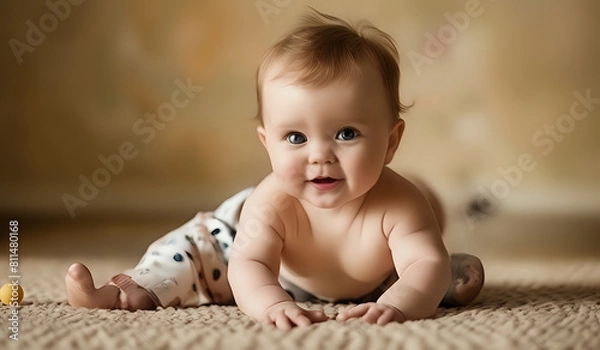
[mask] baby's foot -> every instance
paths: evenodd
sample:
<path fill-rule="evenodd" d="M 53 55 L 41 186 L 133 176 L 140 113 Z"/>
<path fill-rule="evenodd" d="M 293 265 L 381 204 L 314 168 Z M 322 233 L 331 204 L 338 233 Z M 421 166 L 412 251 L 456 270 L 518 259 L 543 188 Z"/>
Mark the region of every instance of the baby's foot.
<path fill-rule="evenodd" d="M 466 305 L 475 299 L 478 295 L 484 283 L 484 269 L 480 259 L 472 255 L 462 253 L 460 254 L 453 254 L 450 256 L 451 260 L 452 280 L 451 284 L 442 302 L 442 305 L 449 306 L 462 306 Z"/>
<path fill-rule="evenodd" d="M 65 280 L 68 299 L 69 304 L 74 307 L 96 308 L 105 309 L 112 309 L 119 308 L 120 302 L 120 289 L 113 285 L 108 284 L 96 289 L 94 283 L 91 273 L 86 266 L 77 263 L 70 266 L 66 275 Z"/>

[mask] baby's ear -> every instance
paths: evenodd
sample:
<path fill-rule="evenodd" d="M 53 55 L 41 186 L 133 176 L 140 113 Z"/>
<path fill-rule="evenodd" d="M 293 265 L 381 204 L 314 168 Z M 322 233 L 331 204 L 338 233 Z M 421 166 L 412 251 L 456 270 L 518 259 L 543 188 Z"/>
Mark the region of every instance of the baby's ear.
<path fill-rule="evenodd" d="M 264 147 L 266 147 L 266 135 L 264 127 L 261 125 L 262 126 L 258 126 L 257 129 L 258 136 L 260 140 Z"/>
<path fill-rule="evenodd" d="M 388 145 L 386 152 L 385 160 L 385 164 L 389 164 L 392 160 L 398 147 L 403 134 L 405 127 L 405 123 L 403 119 L 399 119 L 394 126 L 389 136 Z"/>

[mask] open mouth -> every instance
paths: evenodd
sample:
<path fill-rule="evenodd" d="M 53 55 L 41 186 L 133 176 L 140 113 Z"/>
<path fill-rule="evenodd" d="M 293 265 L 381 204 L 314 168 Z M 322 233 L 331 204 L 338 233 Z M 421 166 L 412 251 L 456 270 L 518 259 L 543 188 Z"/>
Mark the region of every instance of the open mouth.
<path fill-rule="evenodd" d="M 322 178 L 316 178 L 310 181 L 317 184 L 330 184 L 335 182 L 339 180 L 329 177 L 324 177 Z"/>
<path fill-rule="evenodd" d="M 315 189 L 319 190 L 320 191 L 327 191 L 332 190 L 336 188 L 340 182 L 340 180 L 329 177 L 319 177 L 313 179 L 309 181 Z"/>

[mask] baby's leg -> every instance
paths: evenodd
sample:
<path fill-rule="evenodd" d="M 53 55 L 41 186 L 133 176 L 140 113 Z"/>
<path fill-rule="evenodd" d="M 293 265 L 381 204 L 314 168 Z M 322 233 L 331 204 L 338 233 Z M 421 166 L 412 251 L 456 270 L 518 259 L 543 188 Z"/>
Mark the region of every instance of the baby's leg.
<path fill-rule="evenodd" d="M 208 213 L 199 213 L 192 220 L 162 237 L 152 244 L 135 268 L 112 278 L 110 282 L 96 289 L 90 271 L 83 264 L 74 264 L 68 270 L 65 280 L 69 304 L 75 307 L 136 310 L 141 309 L 155 309 L 159 306 L 197 306 L 202 304 L 217 303 L 224 304 L 232 302 L 233 298 L 227 279 L 227 266 L 219 245 L 214 236 L 219 235 L 223 236 L 231 228 Z"/>
<path fill-rule="evenodd" d="M 65 278 L 68 300 L 69 304 L 74 307 L 96 308 L 103 309 L 126 309 L 132 311 L 140 309 L 148 310 L 155 309 L 159 304 L 155 297 L 145 289 L 132 280 L 129 276 L 122 274 L 117 275 L 112 278 L 110 282 L 96 289 L 94 283 L 92 276 L 88 268 L 82 264 L 76 263 L 69 268 Z"/>
<path fill-rule="evenodd" d="M 88 268 L 81 264 L 77 263 L 70 266 L 66 275 L 65 280 L 68 299 L 69 304 L 74 307 L 96 308 L 107 309 L 113 309 L 120 308 L 120 289 L 113 285 L 108 284 L 96 289 L 94 283 L 92 276 Z"/>
<path fill-rule="evenodd" d="M 459 253 L 461 254 L 450 254 L 451 262 L 452 278 L 450 286 L 443 299 L 441 305 L 450 307 L 467 305 L 477 297 L 484 284 L 484 268 L 479 258 L 469 254 Z"/>

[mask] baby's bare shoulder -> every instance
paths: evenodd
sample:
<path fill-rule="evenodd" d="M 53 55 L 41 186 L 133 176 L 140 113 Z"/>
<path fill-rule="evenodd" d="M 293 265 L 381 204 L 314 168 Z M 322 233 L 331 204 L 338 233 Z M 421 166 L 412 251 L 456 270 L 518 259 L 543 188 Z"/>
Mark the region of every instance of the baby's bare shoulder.
<path fill-rule="evenodd" d="M 387 169 L 382 175 L 380 182 L 372 189 L 372 202 L 375 203 L 375 207 L 380 208 L 382 218 L 382 222 L 385 232 L 390 232 L 392 228 L 402 227 L 402 231 L 410 232 L 417 227 L 427 226 L 431 223 L 435 221 L 431 208 L 426 198 L 416 185 L 407 179 L 396 173 L 391 170 Z"/>
<path fill-rule="evenodd" d="M 264 223 L 273 226 L 280 224 L 285 215 L 294 211 L 295 205 L 295 199 L 278 187 L 275 180 L 272 175 L 268 175 L 253 191 L 246 201 L 242 210 L 241 220 L 257 219 Z"/>
<path fill-rule="evenodd" d="M 409 180 L 388 168 L 385 168 L 380 179 L 371 191 L 370 196 L 372 201 L 382 201 L 388 206 L 394 207 L 409 204 L 416 200 L 419 200 L 424 197 L 417 187 Z"/>

